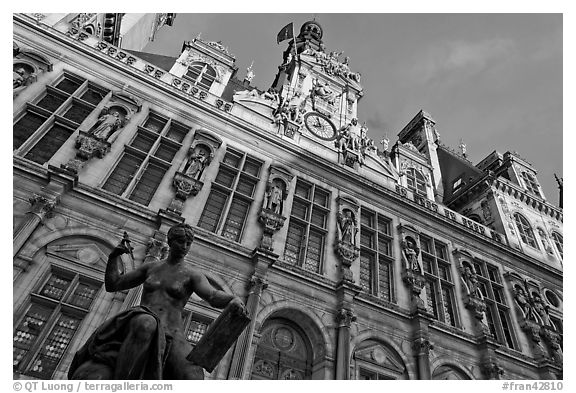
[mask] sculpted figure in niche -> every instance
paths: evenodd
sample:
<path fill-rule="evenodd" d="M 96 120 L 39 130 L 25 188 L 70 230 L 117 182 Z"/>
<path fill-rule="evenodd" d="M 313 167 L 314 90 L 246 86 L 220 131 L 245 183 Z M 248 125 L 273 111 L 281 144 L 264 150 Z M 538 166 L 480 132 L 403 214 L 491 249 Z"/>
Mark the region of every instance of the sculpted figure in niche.
<path fill-rule="evenodd" d="M 13 87 L 14 89 L 23 85 L 24 85 L 25 81 L 24 76 L 25 78 L 25 71 L 24 69 L 20 67 L 15 70 L 13 70 Z"/>
<path fill-rule="evenodd" d="M 344 209 L 343 211 L 338 213 L 337 217 L 338 221 L 338 227 L 340 234 L 340 242 L 350 245 L 356 245 L 356 233 L 358 230 L 356 220 L 352 212 L 348 209 Z"/>
<path fill-rule="evenodd" d="M 418 259 L 419 255 L 419 249 L 416 244 L 416 241 L 412 237 L 408 236 L 402 241 L 402 249 L 403 255 L 405 259 L 406 264 L 406 268 L 411 271 L 418 273 L 423 274 L 423 269 Z"/>
<path fill-rule="evenodd" d="M 523 314 L 525 319 L 534 319 L 532 312 L 532 306 L 531 306 L 524 290 L 520 285 L 516 284 L 514 287 L 514 297 L 516 302 L 520 308 Z"/>
<path fill-rule="evenodd" d="M 240 299 L 213 287 L 203 273 L 193 267 L 184 259 L 192 244 L 194 237 L 193 229 L 188 224 L 177 224 L 170 229 L 167 234 L 169 253 L 165 260 L 145 263 L 130 272 L 122 273 L 120 255 L 131 252 L 131 248 L 125 239 L 112 251 L 109 257 L 105 275 L 105 287 L 108 292 L 122 291 L 143 285 L 140 305 L 129 309 L 104 322 L 75 355 L 68 373 L 69 379 L 119 379 L 124 380 L 147 379 L 203 379 L 203 369 L 185 359 L 192 348 L 186 340 L 182 319 L 182 312 L 190 296 L 195 293 L 214 307 L 223 308 L 229 304 L 236 313 L 246 313 L 244 305 Z"/>
<path fill-rule="evenodd" d="M 549 306 L 545 305 L 538 293 L 533 293 L 532 298 L 532 302 L 534 311 L 538 316 L 542 324 L 546 326 L 551 326 L 550 320 L 548 312 Z"/>
<path fill-rule="evenodd" d="M 98 139 L 104 141 L 108 141 L 117 130 L 123 125 L 123 121 L 117 111 L 112 111 L 104 110 L 100 117 L 89 134 Z M 111 143 L 114 140 L 110 140 Z"/>
<path fill-rule="evenodd" d="M 545 232 L 542 228 L 537 228 L 537 230 L 538 232 L 543 245 L 543 247 L 549 254 L 553 254 L 553 251 L 548 240 L 548 238 Z"/>
<path fill-rule="evenodd" d="M 277 214 L 282 214 L 283 194 L 283 189 L 282 184 L 279 180 L 275 180 L 271 183 L 269 183 L 265 194 L 264 205 L 265 209 L 270 210 Z"/>
<path fill-rule="evenodd" d="M 483 297 L 479 287 L 479 283 L 477 277 L 477 275 L 469 264 L 463 264 L 464 267 L 462 275 L 465 284 L 469 295 L 481 298 Z"/>
<path fill-rule="evenodd" d="M 189 157 L 188 161 L 184 169 L 184 174 L 196 180 L 198 180 L 202 174 L 204 169 L 209 165 L 211 156 L 208 150 L 201 146 L 197 146 Z"/>

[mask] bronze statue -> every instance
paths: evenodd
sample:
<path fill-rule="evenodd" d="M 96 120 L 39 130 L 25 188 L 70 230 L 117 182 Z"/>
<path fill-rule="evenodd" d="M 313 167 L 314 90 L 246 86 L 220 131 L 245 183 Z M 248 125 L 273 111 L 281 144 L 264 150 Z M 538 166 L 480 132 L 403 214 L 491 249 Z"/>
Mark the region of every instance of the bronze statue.
<path fill-rule="evenodd" d="M 191 350 L 191 345 L 186 341 L 182 317 L 182 313 L 190 296 L 195 293 L 214 307 L 223 308 L 228 305 L 239 315 L 246 314 L 245 306 L 240 299 L 215 288 L 209 282 L 206 276 L 188 264 L 184 259 L 190 248 L 194 238 L 192 228 L 186 224 L 177 224 L 168 231 L 169 256 L 164 260 L 145 263 L 128 273 L 121 273 L 123 270 L 120 255 L 131 252 L 131 248 L 125 237 L 121 242 L 110 254 L 105 275 L 105 287 L 108 292 L 121 291 L 143 285 L 140 305 L 131 308 L 106 321 L 98 328 L 74 357 L 68 375 L 69 379 L 204 379 L 203 368 L 185 359 Z"/>

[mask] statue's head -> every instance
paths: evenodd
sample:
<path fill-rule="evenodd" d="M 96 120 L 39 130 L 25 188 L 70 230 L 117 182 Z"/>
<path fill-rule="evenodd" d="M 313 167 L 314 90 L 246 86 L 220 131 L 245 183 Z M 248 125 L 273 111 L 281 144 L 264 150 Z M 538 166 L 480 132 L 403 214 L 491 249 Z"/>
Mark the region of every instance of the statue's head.
<path fill-rule="evenodd" d="M 173 242 L 173 240 L 177 239 L 181 239 L 183 238 L 191 242 L 194 240 L 194 232 L 191 226 L 185 223 L 179 223 L 170 228 L 167 234 L 168 245 L 171 246 Z"/>

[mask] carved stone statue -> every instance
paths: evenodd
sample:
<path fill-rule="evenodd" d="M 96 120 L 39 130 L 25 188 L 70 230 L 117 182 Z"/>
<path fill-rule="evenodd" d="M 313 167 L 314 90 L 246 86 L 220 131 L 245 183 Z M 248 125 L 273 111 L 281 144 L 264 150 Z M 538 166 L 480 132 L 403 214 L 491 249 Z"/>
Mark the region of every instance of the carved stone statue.
<path fill-rule="evenodd" d="M 264 204 L 264 208 L 268 209 L 272 211 L 277 214 L 282 214 L 283 190 L 281 186 L 278 181 L 274 181 L 268 185 L 265 195 Z"/>
<path fill-rule="evenodd" d="M 201 147 L 197 147 L 188 158 L 188 161 L 184 169 L 185 174 L 193 179 L 198 180 L 206 167 L 210 162 L 210 155 L 205 149 Z"/>
<path fill-rule="evenodd" d="M 532 297 L 532 304 L 534 312 L 537 314 L 541 322 L 545 326 L 551 326 L 551 324 L 548 312 L 548 306 L 544 305 L 544 304 L 541 298 L 538 294 L 534 293 Z"/>
<path fill-rule="evenodd" d="M 115 132 L 121 127 L 123 122 L 121 118 L 119 113 L 115 111 L 113 112 L 104 111 L 96 123 L 92 130 L 89 131 L 89 134 L 97 139 L 104 141 L 108 141 Z"/>
<path fill-rule="evenodd" d="M 191 345 L 186 341 L 182 317 L 184 307 L 191 295 L 195 293 L 214 307 L 223 308 L 228 305 L 238 314 L 246 314 L 245 306 L 240 299 L 213 287 L 203 273 L 191 266 L 189 261 L 184 260 L 193 242 L 194 234 L 191 227 L 186 224 L 177 224 L 170 229 L 167 234 L 169 253 L 165 260 L 144 263 L 132 271 L 124 273 L 120 256 L 132 250 L 126 238 L 112 251 L 109 257 L 105 275 L 105 287 L 108 292 L 122 291 L 143 285 L 140 305 L 124 311 L 103 323 L 76 354 L 70 367 L 68 375 L 69 379 L 119 379 L 123 380 L 144 379 L 203 379 L 203 369 L 185 358 L 191 351 Z"/>
<path fill-rule="evenodd" d="M 17 69 L 13 71 L 13 87 L 14 89 L 19 87 L 25 84 L 25 72 L 24 68 L 17 68 Z"/>
<path fill-rule="evenodd" d="M 524 290 L 520 285 L 516 284 L 514 287 L 514 298 L 519 307 L 522 312 L 525 319 L 533 319 L 532 314 L 532 307 L 528 299 Z"/>
<path fill-rule="evenodd" d="M 418 259 L 420 250 L 419 250 L 414 239 L 408 236 L 402 241 L 402 253 L 405 259 L 406 269 L 418 273 L 423 274 L 423 269 Z"/>
<path fill-rule="evenodd" d="M 465 263 L 462 275 L 463 280 L 467 290 L 467 292 L 470 296 L 474 296 L 479 298 L 483 298 L 482 294 L 480 290 L 477 275 L 473 270 L 473 268 Z"/>
<path fill-rule="evenodd" d="M 340 242 L 351 245 L 355 245 L 356 232 L 358 231 L 357 224 L 355 218 L 353 214 L 350 210 L 346 209 L 337 214 L 338 227 L 340 234 Z"/>

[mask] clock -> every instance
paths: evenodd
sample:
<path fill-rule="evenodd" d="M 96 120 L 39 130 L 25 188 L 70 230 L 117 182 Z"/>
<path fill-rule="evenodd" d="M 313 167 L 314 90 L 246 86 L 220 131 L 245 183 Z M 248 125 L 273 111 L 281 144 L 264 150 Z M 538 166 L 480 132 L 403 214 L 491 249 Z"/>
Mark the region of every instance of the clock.
<path fill-rule="evenodd" d="M 327 141 L 335 140 L 336 136 L 336 128 L 332 122 L 324 115 L 320 113 L 314 112 L 308 112 L 304 117 L 304 122 L 308 130 L 314 135 L 320 139 Z"/>

